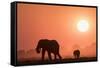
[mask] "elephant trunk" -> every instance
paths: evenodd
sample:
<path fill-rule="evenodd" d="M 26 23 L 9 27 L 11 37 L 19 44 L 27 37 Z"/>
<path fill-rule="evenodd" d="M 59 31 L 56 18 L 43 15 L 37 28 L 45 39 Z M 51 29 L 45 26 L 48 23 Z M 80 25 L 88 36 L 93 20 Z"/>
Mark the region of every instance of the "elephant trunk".
<path fill-rule="evenodd" d="M 36 48 L 36 52 L 39 53 L 40 53 L 40 49 L 42 48 Z"/>

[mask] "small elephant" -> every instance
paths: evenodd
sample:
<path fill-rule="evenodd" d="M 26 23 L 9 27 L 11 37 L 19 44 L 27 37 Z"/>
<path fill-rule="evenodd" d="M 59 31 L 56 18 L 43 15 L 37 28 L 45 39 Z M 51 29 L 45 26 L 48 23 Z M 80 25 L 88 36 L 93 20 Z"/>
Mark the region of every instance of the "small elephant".
<path fill-rule="evenodd" d="M 75 58 L 75 59 L 79 59 L 80 57 L 80 50 L 74 50 L 73 54 Z"/>
<path fill-rule="evenodd" d="M 42 54 L 42 60 L 44 60 L 44 56 L 46 51 L 47 51 L 49 59 L 52 60 L 51 52 L 52 53 L 53 53 L 55 57 L 55 61 L 56 60 L 58 55 L 59 59 L 61 59 L 62 58 L 59 53 L 59 45 L 57 41 L 55 40 L 41 39 L 41 41 L 40 39 L 36 48 L 36 52 L 39 53 L 40 53 L 41 50 Z"/>

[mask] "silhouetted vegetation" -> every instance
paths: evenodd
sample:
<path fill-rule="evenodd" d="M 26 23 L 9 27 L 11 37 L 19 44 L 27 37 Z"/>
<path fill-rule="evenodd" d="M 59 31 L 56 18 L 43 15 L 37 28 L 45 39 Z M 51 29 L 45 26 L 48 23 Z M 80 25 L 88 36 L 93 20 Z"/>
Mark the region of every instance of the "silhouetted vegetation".
<path fill-rule="evenodd" d="M 41 60 L 34 60 L 36 59 L 28 61 L 29 60 L 27 60 L 23 62 L 18 62 L 19 65 L 23 65 L 23 64 L 27 65 L 31 64 L 35 65 L 33 64 L 37 65 L 35 64 L 46 64 L 59 63 L 66 63 L 77 62 L 81 62 L 92 61 L 96 61 L 98 59 L 95 57 L 81 57 L 78 59 L 70 58 L 66 58 L 59 61 L 59 59 L 53 60 L 52 61 L 48 60 L 48 59 L 43 61 Z"/>

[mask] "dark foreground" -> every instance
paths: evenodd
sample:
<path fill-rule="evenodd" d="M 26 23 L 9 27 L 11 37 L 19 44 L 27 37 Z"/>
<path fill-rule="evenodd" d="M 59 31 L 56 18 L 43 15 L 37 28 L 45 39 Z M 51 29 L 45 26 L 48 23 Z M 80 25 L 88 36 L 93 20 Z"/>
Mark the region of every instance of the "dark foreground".
<path fill-rule="evenodd" d="M 41 61 L 43 60 L 33 60 L 29 61 L 29 60 L 16 63 L 20 66 L 25 65 L 37 65 L 48 64 L 52 64 L 63 63 L 67 63 L 80 62 L 86 62 L 93 61 L 97 61 L 97 58 L 95 57 L 82 57 L 78 59 L 70 58 L 68 58 L 60 60 L 57 59 L 57 60 L 50 61 L 48 60 Z"/>

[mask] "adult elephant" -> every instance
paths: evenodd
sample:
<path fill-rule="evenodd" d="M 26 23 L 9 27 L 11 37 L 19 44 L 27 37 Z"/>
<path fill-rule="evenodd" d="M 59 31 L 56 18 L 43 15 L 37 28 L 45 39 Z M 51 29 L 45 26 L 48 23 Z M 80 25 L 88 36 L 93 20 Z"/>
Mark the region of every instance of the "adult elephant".
<path fill-rule="evenodd" d="M 47 51 L 48 52 L 48 56 L 51 61 L 52 59 L 51 53 L 53 53 L 55 57 L 55 61 L 56 60 L 58 55 L 59 59 L 61 59 L 62 58 L 59 53 L 59 45 L 57 41 L 55 40 L 41 39 L 41 41 L 40 39 L 36 48 L 36 52 L 38 53 L 42 52 L 42 60 L 44 60 L 45 52 Z"/>
<path fill-rule="evenodd" d="M 79 59 L 80 57 L 80 50 L 74 50 L 73 54 L 75 58 L 75 59 Z"/>

